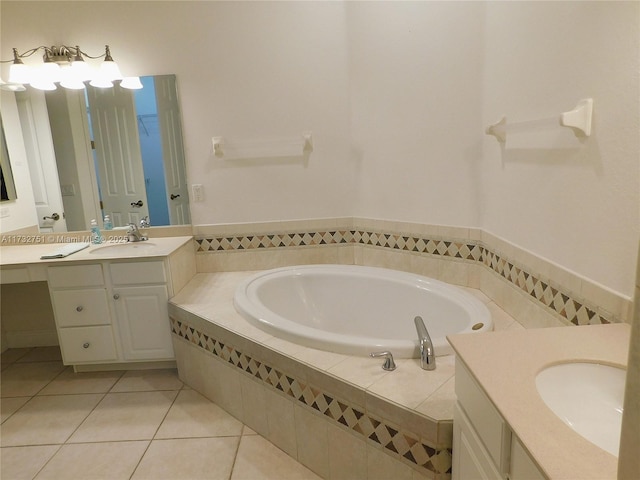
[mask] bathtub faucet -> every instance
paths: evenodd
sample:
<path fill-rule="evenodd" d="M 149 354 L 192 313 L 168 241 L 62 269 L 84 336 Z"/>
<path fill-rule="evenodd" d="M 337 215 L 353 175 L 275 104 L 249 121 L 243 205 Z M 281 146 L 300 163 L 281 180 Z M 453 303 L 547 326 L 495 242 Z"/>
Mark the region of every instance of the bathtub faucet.
<path fill-rule="evenodd" d="M 421 368 L 427 370 L 434 370 L 436 367 L 436 362 L 433 344 L 427 329 L 421 316 L 416 316 L 414 320 L 419 340 L 420 360 Z"/>

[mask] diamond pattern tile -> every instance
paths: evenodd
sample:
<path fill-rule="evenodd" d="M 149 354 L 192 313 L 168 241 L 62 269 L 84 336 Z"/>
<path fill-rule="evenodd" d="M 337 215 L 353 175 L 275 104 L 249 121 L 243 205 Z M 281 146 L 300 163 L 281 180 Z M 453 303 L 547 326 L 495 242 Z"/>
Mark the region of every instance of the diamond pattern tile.
<path fill-rule="evenodd" d="M 333 397 L 330 392 L 326 392 L 307 384 L 247 355 L 228 345 L 224 345 L 217 340 L 195 329 L 184 322 L 171 318 L 171 329 L 174 334 L 215 355 L 242 370 L 251 373 L 265 384 L 276 389 L 318 412 L 328 419 L 344 426 L 366 438 L 384 447 L 388 453 L 405 459 L 426 470 L 428 476 L 450 474 L 451 466 L 451 449 L 436 449 L 415 438 L 410 432 L 403 432 L 388 424 L 382 419 L 371 416 Z M 442 451 L 449 462 L 435 462 Z"/>

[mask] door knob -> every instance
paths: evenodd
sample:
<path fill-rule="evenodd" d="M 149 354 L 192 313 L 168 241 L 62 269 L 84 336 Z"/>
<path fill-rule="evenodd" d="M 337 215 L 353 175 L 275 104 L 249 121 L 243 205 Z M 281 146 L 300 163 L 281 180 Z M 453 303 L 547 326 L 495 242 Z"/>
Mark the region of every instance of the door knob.
<path fill-rule="evenodd" d="M 137 202 L 131 202 L 131 206 L 133 207 L 137 207 L 138 208 L 143 206 L 144 204 L 142 200 L 138 200 Z"/>
<path fill-rule="evenodd" d="M 181 196 L 179 195 L 181 194 L 171 194 L 170 197 L 171 200 L 173 200 Z"/>
<path fill-rule="evenodd" d="M 54 213 L 50 216 L 44 216 L 43 219 L 44 220 L 50 219 L 56 221 L 60 219 L 60 215 L 58 213 Z"/>

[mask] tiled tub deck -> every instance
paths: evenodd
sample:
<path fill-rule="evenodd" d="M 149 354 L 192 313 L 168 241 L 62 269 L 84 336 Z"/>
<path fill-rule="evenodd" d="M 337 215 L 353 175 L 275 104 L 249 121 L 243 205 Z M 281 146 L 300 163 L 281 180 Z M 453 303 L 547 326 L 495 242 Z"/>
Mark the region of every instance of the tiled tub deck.
<path fill-rule="evenodd" d="M 232 300 L 237 283 L 254 272 L 199 273 L 171 302 L 169 309 L 176 356 L 180 377 L 185 383 L 206 396 L 322 477 L 329 479 L 345 478 L 450 479 L 455 356 L 438 357 L 436 371 L 423 371 L 417 359 L 398 359 L 398 369 L 390 373 L 381 369 L 381 360 L 365 357 L 349 356 L 303 347 L 274 337 L 250 325 L 234 309 Z M 523 328 L 478 290 L 466 289 L 483 300 L 491 311 L 497 328 Z"/>

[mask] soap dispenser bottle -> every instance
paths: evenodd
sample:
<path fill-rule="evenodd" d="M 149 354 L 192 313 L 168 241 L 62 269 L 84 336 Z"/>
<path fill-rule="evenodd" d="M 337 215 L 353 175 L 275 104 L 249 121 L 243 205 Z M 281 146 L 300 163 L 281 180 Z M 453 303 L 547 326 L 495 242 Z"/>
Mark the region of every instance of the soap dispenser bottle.
<path fill-rule="evenodd" d="M 105 215 L 103 224 L 105 230 L 111 230 L 113 229 L 113 225 L 109 215 Z"/>
<path fill-rule="evenodd" d="M 91 243 L 94 244 L 99 244 L 103 241 L 101 233 L 98 225 L 96 220 L 92 218 L 91 223 Z"/>

